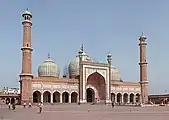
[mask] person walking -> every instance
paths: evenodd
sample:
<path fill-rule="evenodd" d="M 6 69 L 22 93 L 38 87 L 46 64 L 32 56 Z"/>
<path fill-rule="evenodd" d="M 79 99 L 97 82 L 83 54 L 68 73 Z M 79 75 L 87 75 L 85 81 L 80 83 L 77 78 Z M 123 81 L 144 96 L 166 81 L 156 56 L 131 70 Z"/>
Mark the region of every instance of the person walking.
<path fill-rule="evenodd" d="M 24 109 L 26 106 L 26 102 L 24 102 L 23 105 Z"/>
<path fill-rule="evenodd" d="M 9 111 L 11 108 L 11 103 L 9 101 L 8 106 Z"/>
<path fill-rule="evenodd" d="M 32 106 L 31 102 L 29 102 L 28 107 L 31 108 Z"/>
<path fill-rule="evenodd" d="M 13 103 L 12 106 L 12 110 L 15 110 L 16 106 L 15 108 L 15 103 Z"/>
<path fill-rule="evenodd" d="M 43 112 L 42 111 L 42 109 L 43 105 L 41 101 L 38 106 L 39 106 L 39 113 Z"/>
<path fill-rule="evenodd" d="M 111 103 L 113 109 L 114 107 L 115 106 L 113 101 Z"/>

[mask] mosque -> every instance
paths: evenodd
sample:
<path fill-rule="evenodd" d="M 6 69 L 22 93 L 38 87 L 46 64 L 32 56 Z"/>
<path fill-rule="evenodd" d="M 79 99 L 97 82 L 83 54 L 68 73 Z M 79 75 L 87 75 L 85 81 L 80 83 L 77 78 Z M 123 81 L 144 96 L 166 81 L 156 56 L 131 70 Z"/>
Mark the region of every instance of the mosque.
<path fill-rule="evenodd" d="M 68 68 L 69 75 L 67 76 L 60 77 L 60 68 L 51 58 L 49 54 L 48 58 L 38 67 L 38 76 L 32 74 L 32 54 L 33 50 L 31 42 L 31 34 L 32 18 L 32 14 L 27 10 L 22 14 L 23 20 L 22 24 L 23 26 L 23 44 L 21 49 L 22 53 L 22 70 L 20 76 L 21 103 L 26 102 L 39 103 L 37 102 L 50 103 L 78 103 L 80 104 L 93 102 L 97 100 L 98 103 L 104 103 L 108 104 L 112 102 L 112 101 L 119 104 L 127 104 L 140 103 L 140 102 L 144 103 L 148 103 L 148 88 L 147 73 L 146 50 L 146 37 L 142 34 L 139 39 L 140 56 L 140 60 L 139 64 L 140 68 L 140 80 L 137 82 L 125 82 L 120 79 L 120 74 L 119 70 L 112 65 L 112 55 L 110 54 L 107 55 L 107 63 L 103 63 L 94 61 L 91 57 L 84 52 L 83 47 L 80 49 L 75 59 L 70 62 Z"/>

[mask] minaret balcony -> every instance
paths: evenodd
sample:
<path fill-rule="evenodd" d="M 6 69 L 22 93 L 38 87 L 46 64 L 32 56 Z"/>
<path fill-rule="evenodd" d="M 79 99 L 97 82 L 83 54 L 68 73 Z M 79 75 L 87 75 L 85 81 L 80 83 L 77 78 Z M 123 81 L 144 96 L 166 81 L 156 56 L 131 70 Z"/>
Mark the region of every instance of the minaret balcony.
<path fill-rule="evenodd" d="M 145 81 L 143 80 L 138 83 L 142 84 L 148 84 L 148 81 Z"/>
<path fill-rule="evenodd" d="M 30 23 L 31 27 L 32 25 L 32 21 L 28 20 L 24 20 L 22 23 L 22 24 L 29 23 Z"/>
<path fill-rule="evenodd" d="M 140 41 L 139 46 L 147 45 L 148 44 L 144 41 L 145 42 L 141 42 Z"/>
<path fill-rule="evenodd" d="M 20 76 L 20 78 L 25 78 L 26 77 L 27 78 L 28 77 L 32 79 L 33 78 L 33 74 L 27 73 L 22 73 L 18 76 Z"/>
<path fill-rule="evenodd" d="M 139 65 L 149 64 L 147 62 L 140 62 Z"/>
<path fill-rule="evenodd" d="M 28 50 L 33 51 L 33 48 L 29 47 L 22 47 L 21 50 L 23 51 L 24 50 Z"/>

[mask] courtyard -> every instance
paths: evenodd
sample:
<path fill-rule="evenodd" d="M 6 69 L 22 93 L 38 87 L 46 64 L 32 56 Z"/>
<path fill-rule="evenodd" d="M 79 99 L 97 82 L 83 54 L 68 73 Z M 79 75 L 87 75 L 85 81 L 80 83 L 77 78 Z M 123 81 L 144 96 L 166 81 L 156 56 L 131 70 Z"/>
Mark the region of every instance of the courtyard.
<path fill-rule="evenodd" d="M 24 108 L 21 106 L 16 106 L 16 111 L 8 110 L 7 106 L 1 106 L 0 111 L 0 120 L 69 120 L 118 120 L 136 120 L 134 119 L 141 120 L 167 120 L 169 117 L 169 107 L 138 107 L 116 106 L 115 108 L 111 108 L 111 106 L 105 105 L 87 105 L 65 104 L 60 104 L 56 105 L 44 105 L 43 107 L 43 111 L 40 115 L 38 112 L 38 107 L 34 106 L 31 108 Z"/>

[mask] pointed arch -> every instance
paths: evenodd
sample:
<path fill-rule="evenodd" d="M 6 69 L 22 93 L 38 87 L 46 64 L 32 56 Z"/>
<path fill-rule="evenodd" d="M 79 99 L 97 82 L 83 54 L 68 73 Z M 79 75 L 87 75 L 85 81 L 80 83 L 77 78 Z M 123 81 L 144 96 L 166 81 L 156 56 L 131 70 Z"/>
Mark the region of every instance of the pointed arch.
<path fill-rule="evenodd" d="M 122 95 L 123 94 L 119 93 L 117 95 L 117 103 L 121 104 L 120 103 L 122 102 Z"/>
<path fill-rule="evenodd" d="M 140 102 L 140 94 L 138 92 L 136 95 L 136 101 L 137 103 Z"/>
<path fill-rule="evenodd" d="M 87 91 L 87 102 L 94 102 L 95 98 L 95 93 L 93 89 L 91 88 L 87 88 L 86 93 Z"/>
<path fill-rule="evenodd" d="M 33 94 L 33 102 L 36 103 L 40 102 L 41 100 L 41 93 L 38 91 L 34 91 Z"/>
<path fill-rule="evenodd" d="M 65 92 L 62 93 L 62 102 L 65 103 L 69 103 L 69 93 L 65 91 Z"/>
<path fill-rule="evenodd" d="M 14 102 L 16 102 L 14 97 L 12 97 L 11 100 L 11 104 L 15 103 L 14 104 L 16 103 Z"/>
<path fill-rule="evenodd" d="M 130 103 L 134 103 L 134 94 L 132 92 L 130 95 Z"/>
<path fill-rule="evenodd" d="M 101 100 L 105 100 L 106 98 L 106 90 L 105 83 L 105 79 L 100 73 L 96 72 L 95 72 L 91 74 L 90 74 L 87 79 L 87 84 L 92 86 L 97 89 L 96 90 L 95 92 L 94 90 L 95 94 L 94 92 L 96 99 Z"/>
<path fill-rule="evenodd" d="M 123 97 L 123 101 L 125 104 L 128 103 L 128 94 L 126 93 L 124 93 Z"/>
<path fill-rule="evenodd" d="M 45 91 L 43 94 L 43 102 L 46 103 L 50 103 L 51 99 L 51 93 L 49 91 Z"/>
<path fill-rule="evenodd" d="M 60 92 L 56 91 L 53 93 L 53 103 L 60 103 Z"/>
<path fill-rule="evenodd" d="M 11 103 L 11 102 L 10 98 L 6 98 L 6 104 Z"/>
<path fill-rule="evenodd" d="M 77 92 L 72 92 L 71 95 L 71 103 L 77 103 L 77 96 L 78 96 Z"/>
<path fill-rule="evenodd" d="M 115 95 L 116 97 L 115 93 L 111 93 L 111 100 L 112 102 L 116 102 L 115 99 Z"/>
<path fill-rule="evenodd" d="M 97 73 L 101 75 L 101 77 L 102 75 L 105 80 L 106 78 L 106 69 L 102 70 L 101 68 L 101 70 L 98 68 L 93 68 L 95 69 L 91 68 L 87 68 L 86 71 L 87 69 L 88 73 L 86 76 L 86 81 L 87 83 L 87 78 L 91 75 L 95 73 Z"/>
<path fill-rule="evenodd" d="M 96 71 L 97 72 L 95 72 L 91 74 L 87 77 L 87 82 L 92 79 L 97 80 L 103 80 L 104 84 L 105 83 L 105 79 L 100 73 Z"/>

